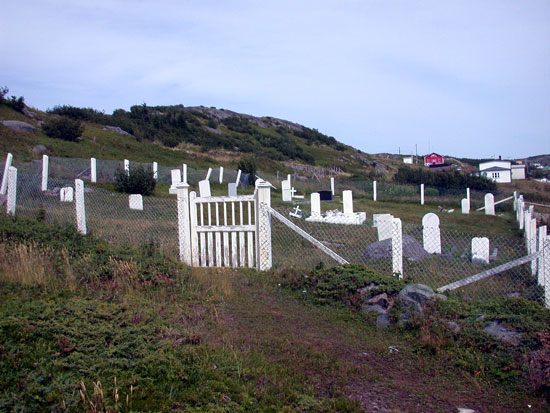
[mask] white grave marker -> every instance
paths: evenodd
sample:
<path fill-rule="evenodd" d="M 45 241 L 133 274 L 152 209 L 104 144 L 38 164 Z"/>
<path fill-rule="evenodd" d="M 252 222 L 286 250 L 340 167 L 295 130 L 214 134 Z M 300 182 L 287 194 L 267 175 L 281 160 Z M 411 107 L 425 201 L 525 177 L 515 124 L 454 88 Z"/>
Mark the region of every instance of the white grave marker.
<path fill-rule="evenodd" d="M 1 195 L 6 195 L 7 191 L 8 183 L 9 169 L 11 166 L 13 158 L 13 155 L 9 152 L 6 157 L 6 161 L 4 169 L 4 172 L 1 185 L 0 192 Z"/>
<path fill-rule="evenodd" d="M 468 199 L 468 203 L 471 204 L 470 192 L 470 188 L 467 188 L 466 191 L 466 196 L 467 194 L 466 198 Z"/>
<path fill-rule="evenodd" d="M 333 198 L 335 194 L 335 184 L 334 177 L 332 177 L 330 179 L 331 191 Z"/>
<path fill-rule="evenodd" d="M 199 195 L 201 198 L 206 197 L 210 197 L 211 195 L 210 183 L 209 181 L 205 179 L 206 180 L 199 181 Z"/>
<path fill-rule="evenodd" d="M 212 173 L 212 168 L 209 168 L 207 172 L 207 174 L 205 178 L 205 180 L 209 180 L 210 179 L 211 171 Z"/>
<path fill-rule="evenodd" d="M 158 180 L 158 164 L 157 162 L 153 162 L 153 178 L 156 180 Z"/>
<path fill-rule="evenodd" d="M 235 183 L 237 187 L 239 186 L 240 182 L 241 175 L 241 171 L 239 168 L 237 175 L 237 177 Z"/>
<path fill-rule="evenodd" d="M 490 246 L 489 239 L 486 237 L 474 237 L 471 242 L 472 262 L 481 262 L 489 264 Z"/>
<path fill-rule="evenodd" d="M 485 214 L 488 215 L 495 215 L 495 211 L 494 198 L 493 194 L 489 193 L 487 193 L 484 198 L 485 204 Z"/>
<path fill-rule="evenodd" d="M 79 179 L 75 179 L 75 202 L 76 214 L 77 228 L 78 232 L 84 235 L 87 233 L 86 219 L 85 210 L 84 187 L 84 182 Z"/>
<path fill-rule="evenodd" d="M 288 179 L 281 182 L 282 196 L 283 203 L 284 202 L 291 202 L 292 200 L 292 190 L 290 180 L 289 181 Z"/>
<path fill-rule="evenodd" d="M 129 207 L 130 209 L 139 210 L 143 210 L 143 198 L 141 194 L 131 194 L 133 195 L 129 195 Z"/>
<path fill-rule="evenodd" d="M 377 201 L 377 181 L 373 181 L 373 201 Z"/>
<path fill-rule="evenodd" d="M 188 177 L 187 168 L 187 164 L 184 163 L 183 166 L 183 173 L 182 180 L 179 182 L 186 184 L 188 184 Z"/>
<path fill-rule="evenodd" d="M 316 193 L 311 193 L 311 216 L 315 216 L 316 217 L 321 215 L 321 211 L 320 194 L 315 192 Z"/>
<path fill-rule="evenodd" d="M 237 196 L 237 184 L 232 182 L 230 183 L 228 183 L 228 196 Z"/>
<path fill-rule="evenodd" d="M 353 215 L 353 198 L 352 191 L 350 190 L 344 190 L 346 191 L 342 191 L 343 203 L 343 211 L 344 215 Z"/>
<path fill-rule="evenodd" d="M 59 193 L 60 195 L 60 201 L 63 202 L 73 202 L 74 200 L 74 189 L 71 187 L 62 187 Z"/>
<path fill-rule="evenodd" d="M 421 204 L 422 205 L 424 205 L 424 184 L 421 184 L 420 187 Z"/>
<path fill-rule="evenodd" d="M 15 215 L 16 207 L 17 180 L 17 169 L 11 165 L 8 170 L 7 194 L 6 211 L 8 215 Z"/>
<path fill-rule="evenodd" d="M 124 159 L 124 170 L 127 175 L 129 175 L 130 171 L 130 163 L 128 159 Z"/>
<path fill-rule="evenodd" d="M 470 204 L 468 199 L 467 198 L 463 198 L 461 201 L 462 214 L 469 214 L 470 210 Z"/>
<path fill-rule="evenodd" d="M 422 220 L 423 230 L 423 245 L 425 250 L 430 254 L 441 254 L 441 241 L 440 228 L 439 226 L 440 222 L 439 217 L 433 213 L 429 213 L 424 216 Z"/>
<path fill-rule="evenodd" d="M 376 217 L 373 216 L 374 225 L 377 229 L 378 237 L 378 241 L 383 241 L 383 240 L 392 238 L 393 225 L 393 221 L 394 217 L 390 214 L 376 214 L 375 213 Z"/>
<path fill-rule="evenodd" d="M 96 158 L 92 158 L 94 157 L 90 158 L 90 180 L 92 183 L 96 183 L 97 181 L 97 162 Z"/>
<path fill-rule="evenodd" d="M 181 170 L 179 169 L 172 169 L 171 172 L 171 186 L 169 189 L 169 193 L 172 194 L 177 194 L 177 188 L 176 190 L 177 185 L 181 183 Z"/>
<path fill-rule="evenodd" d="M 219 171 L 219 183 L 222 184 L 223 182 L 223 176 L 224 170 L 223 166 L 220 166 Z"/>

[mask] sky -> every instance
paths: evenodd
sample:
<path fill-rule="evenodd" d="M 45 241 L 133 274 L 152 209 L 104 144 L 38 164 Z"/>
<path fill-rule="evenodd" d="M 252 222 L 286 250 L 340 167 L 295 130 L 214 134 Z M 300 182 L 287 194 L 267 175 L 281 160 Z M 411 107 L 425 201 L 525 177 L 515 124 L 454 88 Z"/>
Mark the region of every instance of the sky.
<path fill-rule="evenodd" d="M 10 88 L 10 95 L 23 96 L 28 104 L 42 110 L 59 105 L 90 107 L 109 113 L 138 104 L 157 105 L 212 106 L 258 116 L 273 116 L 306 125 L 367 153 L 427 154 L 434 151 L 443 155 L 478 158 L 517 158 L 550 153 L 550 2 L 545 0 L 482 1 L 310 0 L 173 0 L 141 1 L 73 0 L 4 0 L 0 1 L 0 85 Z"/>

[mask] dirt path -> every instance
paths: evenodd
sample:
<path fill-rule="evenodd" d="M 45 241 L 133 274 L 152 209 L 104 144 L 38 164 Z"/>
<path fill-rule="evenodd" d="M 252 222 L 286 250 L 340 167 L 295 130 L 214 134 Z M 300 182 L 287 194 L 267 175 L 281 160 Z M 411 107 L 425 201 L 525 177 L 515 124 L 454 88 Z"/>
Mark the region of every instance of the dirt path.
<path fill-rule="evenodd" d="M 425 412 L 456 411 L 460 407 L 473 409 L 477 412 L 541 411 L 545 403 L 539 399 L 531 400 L 512 392 L 503 393 L 472 377 L 453 368 L 452 360 L 442 360 L 436 357 L 417 353 L 399 334 L 379 330 L 357 319 L 346 319 L 345 311 L 338 312 L 328 308 L 309 305 L 272 292 L 238 282 L 233 289 L 243 294 L 234 294 L 226 301 L 223 312 L 219 317 L 223 334 L 213 339 L 223 343 L 237 346 L 240 350 L 257 352 L 284 367 L 294 374 L 303 374 L 308 384 L 314 386 L 319 395 L 343 394 L 358 401 L 366 412 Z"/>

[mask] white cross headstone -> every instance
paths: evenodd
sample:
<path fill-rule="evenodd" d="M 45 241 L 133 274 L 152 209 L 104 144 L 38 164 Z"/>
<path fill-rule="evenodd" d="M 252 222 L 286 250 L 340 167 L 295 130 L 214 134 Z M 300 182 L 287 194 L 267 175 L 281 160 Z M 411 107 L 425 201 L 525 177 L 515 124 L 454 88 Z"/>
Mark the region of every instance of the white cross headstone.
<path fill-rule="evenodd" d="M 441 239 L 439 223 L 440 223 L 439 217 L 433 213 L 429 213 L 424 216 L 422 220 L 423 230 L 423 245 L 425 250 L 430 254 L 441 254 Z"/>
<path fill-rule="evenodd" d="M 472 262 L 482 262 L 487 264 L 489 263 L 490 247 L 489 239 L 486 237 L 474 237 L 471 242 Z"/>
<path fill-rule="evenodd" d="M 311 216 L 319 216 L 321 215 L 321 211 L 320 194 L 316 192 L 315 192 L 311 194 Z"/>
<path fill-rule="evenodd" d="M 344 190 L 346 191 L 342 191 L 343 201 L 343 211 L 344 215 L 353 215 L 353 198 L 352 191 L 350 190 Z"/>
<path fill-rule="evenodd" d="M 204 197 L 210 197 L 211 195 L 210 183 L 209 181 L 205 179 L 206 180 L 199 181 L 199 195 L 201 198 Z"/>
<path fill-rule="evenodd" d="M 470 204 L 468 199 L 467 198 L 463 198 L 461 201 L 462 214 L 469 214 L 470 210 Z"/>
<path fill-rule="evenodd" d="M 302 218 L 302 210 L 301 212 L 300 208 L 298 204 L 295 208 L 295 210 L 290 212 L 289 215 L 296 218 Z"/>
<path fill-rule="evenodd" d="M 13 158 L 13 155 L 10 153 L 8 153 L 6 159 L 5 167 L 4 168 L 4 172 L 0 189 L 0 194 L 2 195 L 6 195 L 8 183 L 9 169 L 11 166 Z"/>
<path fill-rule="evenodd" d="M 141 194 L 131 194 L 133 195 L 129 195 L 129 207 L 130 209 L 139 210 L 143 210 L 143 198 Z"/>
<path fill-rule="evenodd" d="M 494 198 L 493 194 L 489 193 L 487 193 L 484 198 L 485 204 L 485 214 L 488 215 L 495 215 L 495 211 Z"/>
<path fill-rule="evenodd" d="M 60 201 L 63 202 L 73 202 L 74 198 L 74 191 L 72 187 L 62 187 L 59 193 L 60 195 Z"/>

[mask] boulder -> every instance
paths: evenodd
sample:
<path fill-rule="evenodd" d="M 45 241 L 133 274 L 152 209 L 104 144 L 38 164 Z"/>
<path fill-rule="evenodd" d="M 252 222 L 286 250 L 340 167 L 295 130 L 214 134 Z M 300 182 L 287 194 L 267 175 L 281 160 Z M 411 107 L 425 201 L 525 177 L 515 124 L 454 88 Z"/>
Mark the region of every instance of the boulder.
<path fill-rule="evenodd" d="M 413 237 L 409 235 L 403 235 L 403 256 L 412 261 L 419 261 L 430 256 L 419 241 L 418 241 Z M 365 251 L 363 252 L 363 256 L 372 259 L 389 258 L 392 256 L 391 251 L 391 239 L 386 239 L 384 240 L 373 243 L 366 247 Z"/>
<path fill-rule="evenodd" d="M 43 145 L 35 145 L 32 150 L 34 153 L 39 154 L 47 150 L 47 148 Z"/>
<path fill-rule="evenodd" d="M 376 322 L 376 324 L 377 328 L 384 329 L 390 326 L 391 324 L 392 318 L 390 314 L 384 313 L 386 314 L 381 314 L 377 317 Z"/>
<path fill-rule="evenodd" d="M 2 120 L 4 121 L 0 121 L 3 125 L 13 130 L 20 132 L 32 132 L 36 129 L 35 128 L 34 126 L 26 122 L 14 120 Z"/>
<path fill-rule="evenodd" d="M 484 331 L 491 336 L 499 340 L 506 342 L 515 346 L 519 345 L 521 340 L 522 334 L 516 330 L 512 328 L 506 326 L 498 320 L 493 320 L 489 325 L 484 328 Z"/>
<path fill-rule="evenodd" d="M 411 309 L 420 312 L 422 312 L 425 304 L 433 297 L 438 298 L 446 299 L 446 296 L 434 292 L 433 289 L 426 285 L 420 284 L 409 284 L 400 291 L 398 296 L 398 300 L 403 304 L 403 308 L 406 309 L 406 312 L 410 312 Z"/>

